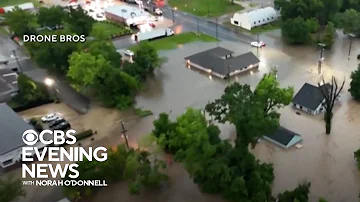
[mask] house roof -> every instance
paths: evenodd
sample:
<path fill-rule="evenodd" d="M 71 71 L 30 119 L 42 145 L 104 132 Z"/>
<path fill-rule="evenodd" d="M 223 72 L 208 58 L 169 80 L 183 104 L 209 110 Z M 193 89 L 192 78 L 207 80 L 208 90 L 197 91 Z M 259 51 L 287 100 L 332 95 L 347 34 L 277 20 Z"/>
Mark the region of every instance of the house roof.
<path fill-rule="evenodd" d="M 235 13 L 233 17 L 234 19 L 239 18 L 241 18 L 241 16 L 246 16 L 250 23 L 252 24 L 257 21 L 262 20 L 265 18 L 273 17 L 277 17 L 278 15 L 276 11 L 273 7 L 267 7 L 258 9 L 248 12 L 239 13 Z"/>
<path fill-rule="evenodd" d="M 269 135 L 264 136 L 264 139 L 266 139 L 284 148 L 288 148 L 294 145 L 303 139 L 302 138 L 299 134 L 298 134 L 285 128 L 280 126 L 275 132 Z"/>
<path fill-rule="evenodd" d="M 121 17 L 125 19 L 132 18 L 132 17 L 146 15 L 146 12 L 144 12 L 138 8 L 125 5 L 117 5 L 115 6 L 109 7 L 105 9 L 105 12 L 114 15 Z"/>
<path fill-rule="evenodd" d="M 311 84 L 307 83 L 305 83 L 302 87 L 297 93 L 293 99 L 293 103 L 297 104 L 303 107 L 305 107 L 311 110 L 316 110 L 320 104 L 321 104 L 324 99 L 324 97 L 322 93 L 320 88 Z M 328 83 L 321 86 L 323 88 L 330 89 L 331 87 L 332 86 Z"/>
<path fill-rule="evenodd" d="M 1 137 L 0 144 L 0 155 L 2 155 L 13 150 L 18 148 L 24 146 L 23 139 L 22 141 L 22 136 L 23 132 L 29 129 L 33 129 L 33 127 L 27 123 L 16 113 L 6 104 L 2 103 L 4 104 L 0 104 L 0 139 Z"/>
<path fill-rule="evenodd" d="M 208 69 L 212 70 L 212 71 L 225 76 L 228 72 L 228 68 L 230 65 L 230 72 L 232 72 L 246 68 L 250 65 L 259 63 L 261 61 L 251 52 L 250 52 L 234 57 L 230 57 L 226 59 L 222 57 L 229 55 L 234 53 L 234 52 L 221 47 L 216 48 L 205 51 L 186 57 L 185 60 L 189 60 L 190 62 L 201 66 Z"/>

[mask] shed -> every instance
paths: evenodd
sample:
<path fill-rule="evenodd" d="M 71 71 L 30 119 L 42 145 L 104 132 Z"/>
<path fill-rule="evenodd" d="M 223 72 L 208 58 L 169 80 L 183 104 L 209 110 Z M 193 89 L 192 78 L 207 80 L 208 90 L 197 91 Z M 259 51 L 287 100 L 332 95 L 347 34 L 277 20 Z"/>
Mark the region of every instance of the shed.
<path fill-rule="evenodd" d="M 279 18 L 279 15 L 277 11 L 272 7 L 267 7 L 259 9 L 248 12 L 242 13 L 235 13 L 233 17 L 230 20 L 231 24 L 236 26 L 241 27 L 247 30 L 251 30 L 254 27 L 260 26 L 275 21 Z"/>
<path fill-rule="evenodd" d="M 274 133 L 267 135 L 263 136 L 264 139 L 269 141 L 285 149 L 289 148 L 293 146 L 302 140 L 302 137 L 298 134 L 285 128 L 280 126 Z"/>

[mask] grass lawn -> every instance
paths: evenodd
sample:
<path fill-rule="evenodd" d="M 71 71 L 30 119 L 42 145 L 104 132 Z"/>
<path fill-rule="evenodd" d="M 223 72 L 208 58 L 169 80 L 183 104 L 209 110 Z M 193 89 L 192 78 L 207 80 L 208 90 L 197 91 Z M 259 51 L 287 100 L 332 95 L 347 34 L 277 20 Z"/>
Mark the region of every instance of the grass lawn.
<path fill-rule="evenodd" d="M 38 0 L 0 0 L 0 7 L 10 6 L 15 5 L 21 4 L 29 2 L 33 2 L 35 7 L 40 7 L 41 4 L 40 4 Z"/>
<path fill-rule="evenodd" d="M 213 37 L 204 34 L 198 35 L 196 33 L 192 32 L 188 32 L 164 38 L 151 41 L 148 43 L 152 46 L 157 50 L 168 50 L 175 49 L 181 45 L 197 41 L 210 42 L 216 42 L 217 40 Z M 137 46 L 136 45 L 130 48 L 132 51 L 136 51 Z"/>
<path fill-rule="evenodd" d="M 119 25 L 111 24 L 112 23 L 101 22 L 97 22 L 92 26 L 95 28 L 99 28 L 96 30 L 103 30 L 103 34 L 107 37 L 109 38 L 113 35 L 123 35 L 129 33 L 131 33 L 131 30 L 127 29 L 126 28 Z"/>
<path fill-rule="evenodd" d="M 245 32 L 250 32 L 248 33 L 256 34 L 270 31 L 278 29 L 280 29 L 281 25 L 281 21 L 279 20 L 262 26 L 256 27 L 251 29 L 251 31 L 233 25 L 229 22 L 225 22 L 224 25 L 228 27 L 235 28 Z"/>
<path fill-rule="evenodd" d="M 239 11 L 243 9 L 243 7 L 237 4 L 231 4 L 231 1 L 227 0 L 169 0 L 169 4 L 173 7 L 175 7 L 180 10 L 189 13 L 199 16 L 208 17 L 215 17 L 220 16 L 225 14 Z"/>
<path fill-rule="evenodd" d="M 10 34 L 6 31 L 4 26 L 0 26 L 0 33 L 6 35 Z"/>

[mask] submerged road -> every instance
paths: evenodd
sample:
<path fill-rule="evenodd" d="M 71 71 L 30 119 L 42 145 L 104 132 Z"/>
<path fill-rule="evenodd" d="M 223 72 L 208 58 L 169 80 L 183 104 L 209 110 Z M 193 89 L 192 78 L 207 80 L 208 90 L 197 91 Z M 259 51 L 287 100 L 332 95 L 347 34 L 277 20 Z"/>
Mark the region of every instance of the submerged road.
<path fill-rule="evenodd" d="M 215 22 L 210 20 L 199 17 L 186 13 L 177 10 L 173 11 L 171 7 L 167 6 L 162 7 L 164 17 L 172 20 L 174 12 L 175 30 L 177 26 L 182 26 L 181 32 L 189 31 L 200 32 L 207 34 L 214 37 L 218 36 L 219 39 L 233 41 L 241 42 L 249 44 L 251 42 L 255 40 L 251 35 L 233 30 L 218 24 L 217 26 Z"/>

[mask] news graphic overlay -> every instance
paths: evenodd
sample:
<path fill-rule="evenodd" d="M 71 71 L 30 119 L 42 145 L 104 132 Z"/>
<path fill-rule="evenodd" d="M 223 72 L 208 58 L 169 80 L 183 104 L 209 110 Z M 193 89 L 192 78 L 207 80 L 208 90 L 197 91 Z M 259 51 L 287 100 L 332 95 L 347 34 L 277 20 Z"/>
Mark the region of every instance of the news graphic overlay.
<path fill-rule="evenodd" d="M 51 43 L 58 43 L 56 42 L 65 43 L 71 42 L 76 43 L 83 43 L 87 40 L 86 39 L 85 35 L 44 35 L 41 34 L 37 35 L 23 35 L 22 41 L 25 43 L 33 42 L 42 43 L 46 42 Z"/>
<path fill-rule="evenodd" d="M 76 144 L 76 131 L 71 129 L 65 132 L 60 130 L 44 130 L 39 133 L 36 131 L 31 129 L 25 131 L 22 136 L 23 141 L 26 146 L 22 147 L 21 159 L 23 163 L 22 166 L 22 171 L 23 185 L 48 186 L 107 186 L 106 181 L 104 180 L 77 180 L 80 174 L 77 168 L 80 166 L 76 163 L 86 160 L 91 162 L 94 161 L 103 162 L 107 160 L 107 149 L 104 147 L 89 147 L 85 148 L 71 146 Z M 63 145 L 70 145 L 70 147 L 65 148 Z"/>

